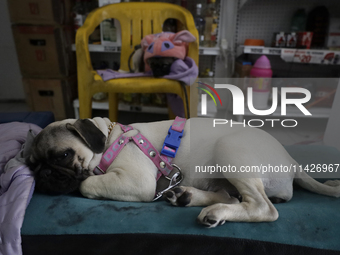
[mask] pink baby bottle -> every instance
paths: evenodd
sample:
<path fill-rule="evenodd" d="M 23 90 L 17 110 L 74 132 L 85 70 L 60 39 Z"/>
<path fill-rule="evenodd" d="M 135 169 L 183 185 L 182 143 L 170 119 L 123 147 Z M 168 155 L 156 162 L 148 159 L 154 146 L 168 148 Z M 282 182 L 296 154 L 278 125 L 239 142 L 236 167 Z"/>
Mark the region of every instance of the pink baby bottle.
<path fill-rule="evenodd" d="M 264 54 L 259 58 L 258 58 L 250 72 L 250 85 L 253 89 L 253 105 L 255 109 L 268 109 L 268 102 L 269 96 L 271 89 L 271 81 L 273 73 L 271 69 L 271 65 L 269 60 Z"/>

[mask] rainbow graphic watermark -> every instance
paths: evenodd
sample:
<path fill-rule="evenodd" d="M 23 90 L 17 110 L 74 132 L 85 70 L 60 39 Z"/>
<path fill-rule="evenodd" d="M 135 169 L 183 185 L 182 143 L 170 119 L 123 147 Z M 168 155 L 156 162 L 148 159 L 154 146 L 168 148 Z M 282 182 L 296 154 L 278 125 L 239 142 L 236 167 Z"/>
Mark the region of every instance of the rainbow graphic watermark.
<path fill-rule="evenodd" d="M 208 94 L 212 99 L 214 101 L 216 108 L 217 106 L 217 105 L 216 101 L 214 97 L 210 91 L 206 89 L 201 87 L 197 87 L 197 88 L 202 90 L 203 91 L 207 93 L 207 94 L 205 94 L 202 94 L 201 97 L 201 113 L 202 115 L 206 115 L 207 113 L 207 95 Z M 202 86 L 204 86 L 212 91 L 217 97 L 222 107 L 222 105 L 223 105 L 220 97 L 216 90 L 211 86 L 205 83 L 198 81 L 197 83 Z"/>
<path fill-rule="evenodd" d="M 282 127 L 295 127 L 299 124 L 297 120 L 294 118 L 281 119 L 285 117 L 306 116 L 311 116 L 308 105 L 311 98 L 311 93 L 308 89 L 301 86 L 294 87 L 290 86 L 272 87 L 270 91 L 271 96 L 271 100 L 267 102 L 267 107 L 260 107 L 256 104 L 260 93 L 250 86 L 242 90 L 240 87 L 226 82 L 222 79 L 214 79 L 213 84 L 211 80 L 203 81 L 202 80 L 197 82 L 199 91 L 202 91 L 206 93 L 200 93 L 200 99 L 201 103 L 200 108 L 200 115 L 207 116 L 208 108 L 211 109 L 208 103 L 207 95 L 209 95 L 214 103 L 216 108 L 220 105 L 219 109 L 221 114 L 223 110 L 223 105 L 222 100 L 230 100 L 230 106 L 228 110 L 238 121 L 214 118 L 214 127 L 217 125 L 239 125 L 257 127 L 261 127 L 268 123 L 274 128 L 274 123 L 280 123 Z M 250 119 L 239 118 L 239 116 L 247 116 L 258 116 L 262 118 Z M 291 115 L 287 113 L 287 109 L 292 109 L 293 107 L 298 114 Z M 228 92 L 228 99 L 221 96 L 226 94 Z M 290 95 L 300 95 L 297 97 L 290 97 Z M 268 118 L 270 116 L 275 118 Z"/>

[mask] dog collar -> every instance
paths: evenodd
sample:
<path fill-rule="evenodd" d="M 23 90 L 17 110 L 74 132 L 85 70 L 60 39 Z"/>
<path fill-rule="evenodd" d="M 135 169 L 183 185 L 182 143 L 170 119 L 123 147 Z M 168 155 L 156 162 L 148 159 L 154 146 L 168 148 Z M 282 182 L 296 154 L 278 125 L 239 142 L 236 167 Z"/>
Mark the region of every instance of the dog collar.
<path fill-rule="evenodd" d="M 150 160 L 154 163 L 158 170 L 156 180 L 158 181 L 161 176 L 165 176 L 170 182 L 169 187 L 162 191 L 157 193 L 155 197 L 155 200 L 161 197 L 165 191 L 178 185 L 182 181 L 183 177 L 178 166 L 170 163 L 175 156 L 179 147 L 181 139 L 183 135 L 186 119 L 178 117 L 177 116 L 172 125 L 169 129 L 160 153 L 157 151 L 147 138 L 142 135 L 139 131 L 136 135 L 130 137 L 124 136 L 127 132 L 135 129 L 131 126 L 127 125 L 123 125 L 119 123 L 110 124 L 109 129 L 109 134 L 110 134 L 114 126 L 118 124 L 123 132 L 111 145 L 104 153 L 99 164 L 93 171 L 95 175 L 105 174 L 108 168 L 128 142 L 133 141 Z M 170 178 L 168 176 L 174 167 L 179 171 Z"/>
<path fill-rule="evenodd" d="M 109 137 L 113 129 L 117 124 L 116 122 L 111 122 L 109 126 L 108 127 L 108 137 Z"/>

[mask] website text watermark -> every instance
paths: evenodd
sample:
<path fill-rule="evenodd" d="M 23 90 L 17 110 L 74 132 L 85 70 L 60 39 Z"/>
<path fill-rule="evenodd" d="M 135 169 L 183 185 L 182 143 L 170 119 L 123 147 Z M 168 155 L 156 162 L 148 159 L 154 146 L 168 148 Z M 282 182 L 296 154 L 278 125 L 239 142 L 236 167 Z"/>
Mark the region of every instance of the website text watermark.
<path fill-rule="evenodd" d="M 247 165 L 239 166 L 227 165 L 223 165 L 215 164 L 217 165 L 201 166 L 195 166 L 195 173 L 206 173 L 210 174 L 219 173 L 257 173 L 261 174 L 274 173 L 289 173 L 293 172 L 295 173 L 304 171 L 308 173 L 337 173 L 339 169 L 339 164 L 308 164 L 304 166 L 295 164 L 285 165 L 273 165 L 269 164 L 251 165 L 252 166 Z"/>

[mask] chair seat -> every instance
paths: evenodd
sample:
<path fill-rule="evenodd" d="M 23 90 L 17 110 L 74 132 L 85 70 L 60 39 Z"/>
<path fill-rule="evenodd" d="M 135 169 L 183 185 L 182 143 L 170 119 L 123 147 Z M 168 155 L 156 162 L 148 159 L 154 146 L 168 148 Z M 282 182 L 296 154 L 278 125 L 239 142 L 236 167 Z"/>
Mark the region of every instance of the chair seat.
<path fill-rule="evenodd" d="M 179 85 L 179 81 L 162 78 L 144 77 L 139 77 L 138 79 L 134 78 L 126 78 L 112 79 L 107 81 L 103 81 L 99 75 L 95 73 L 95 81 L 92 86 L 93 91 L 105 91 L 117 93 L 169 93 L 182 94 L 181 87 L 177 85 Z"/>

